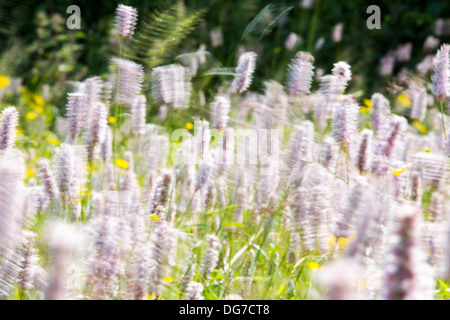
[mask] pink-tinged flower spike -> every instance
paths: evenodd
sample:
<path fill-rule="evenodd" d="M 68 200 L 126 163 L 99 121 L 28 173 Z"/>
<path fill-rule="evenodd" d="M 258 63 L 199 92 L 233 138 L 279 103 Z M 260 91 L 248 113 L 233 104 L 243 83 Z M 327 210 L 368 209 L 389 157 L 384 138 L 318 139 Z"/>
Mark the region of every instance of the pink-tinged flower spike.
<path fill-rule="evenodd" d="M 445 121 L 444 112 L 442 104 L 443 100 L 447 97 L 450 97 L 450 45 L 446 44 L 443 44 L 437 53 L 434 59 L 434 73 L 432 76 L 432 91 L 437 100 L 440 102 L 443 128 L 444 134 L 446 137 Z"/>
<path fill-rule="evenodd" d="M 411 194 L 410 196 L 411 200 L 419 205 L 421 204 L 422 193 L 421 182 L 421 178 L 419 173 L 418 172 L 414 172 L 411 179 Z"/>
<path fill-rule="evenodd" d="M 100 146 L 101 157 L 103 161 L 107 162 L 107 161 L 111 160 L 113 154 L 113 150 L 112 146 L 113 142 L 113 134 L 112 129 L 108 126 L 107 125 L 105 134 L 105 138 L 103 141 Z"/>
<path fill-rule="evenodd" d="M 11 149 L 14 146 L 16 137 L 16 132 L 19 118 L 19 114 L 15 107 L 12 106 L 5 108 L 2 112 L 0 120 L 0 151 L 7 150 Z"/>
<path fill-rule="evenodd" d="M 161 290 L 162 288 L 161 283 L 163 276 L 164 269 L 167 263 L 168 248 L 169 240 L 169 233 L 168 231 L 169 227 L 166 220 L 159 220 L 154 231 L 152 235 L 151 242 L 151 264 L 152 264 L 150 276 L 151 288 L 152 291 L 157 297 L 160 296 Z"/>
<path fill-rule="evenodd" d="M 388 76 L 392 75 L 394 69 L 395 63 L 395 57 L 392 53 L 388 53 L 380 59 L 379 66 L 379 72 L 380 76 Z"/>
<path fill-rule="evenodd" d="M 372 121 L 372 128 L 376 136 L 378 137 L 384 133 L 387 128 L 388 118 L 390 111 L 389 101 L 380 93 L 376 93 L 372 95 L 371 100 L 373 104 L 373 108 Z"/>
<path fill-rule="evenodd" d="M 107 126 L 108 109 L 102 102 L 98 102 L 92 107 L 91 116 L 87 133 L 87 140 L 88 160 L 91 161 L 94 159 L 95 148 L 103 143 L 105 139 L 108 125 Z"/>
<path fill-rule="evenodd" d="M 48 284 L 43 295 L 45 300 L 66 300 L 72 298 L 70 290 L 76 290 L 81 291 L 81 288 L 75 288 L 68 286 L 69 282 L 69 268 L 81 255 L 83 246 L 84 238 L 83 234 L 72 225 L 59 222 L 55 222 L 47 229 L 49 251 L 51 259 L 51 269 L 49 274 Z"/>
<path fill-rule="evenodd" d="M 39 166 L 39 178 L 41 183 L 44 187 L 46 192 L 52 200 L 59 197 L 59 192 L 53 172 L 51 168 L 50 161 L 47 159 L 43 158 L 38 160 Z"/>
<path fill-rule="evenodd" d="M 210 274 L 215 268 L 217 264 L 219 257 L 219 253 L 220 243 L 218 238 L 214 235 L 207 235 L 206 238 L 207 244 L 207 248 L 202 261 L 201 274 L 206 278 L 208 278 Z"/>
<path fill-rule="evenodd" d="M 288 70 L 288 78 L 287 83 L 288 91 L 289 95 L 294 96 L 298 94 L 305 95 L 310 93 L 310 89 L 314 72 L 313 73 L 314 65 L 313 67 L 314 57 L 307 52 L 299 51 L 289 65 Z"/>
<path fill-rule="evenodd" d="M 164 108 L 170 107 L 178 109 L 181 108 L 187 108 L 189 105 L 189 100 L 191 92 L 191 77 L 188 70 L 183 66 L 175 64 L 163 66 L 152 69 L 151 85 L 152 93 L 154 100 L 159 104 L 161 108 L 166 107 Z"/>
<path fill-rule="evenodd" d="M 372 155 L 372 149 L 373 131 L 368 129 L 364 129 L 361 133 L 361 141 L 359 149 L 357 156 L 357 166 L 361 173 L 364 172 L 369 171 L 371 165 Z"/>
<path fill-rule="evenodd" d="M 196 283 L 198 282 L 191 281 L 187 286 L 186 292 L 187 290 L 186 300 L 204 300 L 204 298 L 202 294 L 204 289 L 203 285 L 200 283 Z"/>
<path fill-rule="evenodd" d="M 232 83 L 233 93 L 240 94 L 247 90 L 250 85 L 252 81 L 253 74 L 255 69 L 255 65 L 257 54 L 253 52 L 247 52 L 242 54 L 239 58 L 238 65 L 236 69 L 236 75 Z"/>
<path fill-rule="evenodd" d="M 357 135 L 358 118 L 359 112 L 359 107 L 355 100 L 352 96 L 347 95 L 339 98 L 335 105 L 335 117 L 332 126 L 333 130 L 333 134 L 337 142 L 346 150 L 348 149 L 349 145 L 353 142 Z"/>
<path fill-rule="evenodd" d="M 230 110 L 230 101 L 228 97 L 227 96 L 223 96 L 221 95 L 216 97 L 212 105 L 212 127 L 217 129 L 219 130 L 223 130 L 227 127 L 229 110 Z"/>
<path fill-rule="evenodd" d="M 46 276 L 45 271 L 39 264 L 39 259 L 38 250 L 34 248 L 36 235 L 32 232 L 28 231 L 24 231 L 22 235 L 22 244 L 19 250 L 20 260 L 20 271 L 18 275 L 18 286 L 20 290 L 29 290 L 43 284 Z"/>
<path fill-rule="evenodd" d="M 359 215 L 358 211 L 359 211 L 361 205 L 364 201 L 365 191 L 367 187 L 367 181 L 361 177 L 357 177 L 354 182 L 348 194 L 347 201 L 344 206 L 340 211 L 338 215 L 338 218 L 334 232 L 334 236 L 337 238 L 348 238 L 351 234 L 354 228 L 355 222 Z"/>
<path fill-rule="evenodd" d="M 116 34 L 122 38 L 130 38 L 133 34 L 136 26 L 138 14 L 137 9 L 130 6 L 119 4 L 116 10 L 115 23 Z"/>
<path fill-rule="evenodd" d="M 145 96 L 144 95 L 140 95 L 135 98 L 131 109 L 132 115 L 132 129 L 134 134 L 138 136 L 142 136 L 145 134 L 146 124 L 146 103 L 147 101 Z"/>
<path fill-rule="evenodd" d="M 343 27 L 344 26 L 343 23 L 337 23 L 333 28 L 332 36 L 333 42 L 337 43 L 341 42 L 342 39 Z"/>
<path fill-rule="evenodd" d="M 62 144 L 56 151 L 55 157 L 56 179 L 59 190 L 63 197 L 64 203 L 73 206 L 79 203 L 81 188 L 85 181 L 85 151 L 84 147 L 67 144 Z"/>
<path fill-rule="evenodd" d="M 311 251 L 318 250 L 323 252 L 328 248 L 329 236 L 327 220 L 331 214 L 332 208 L 331 202 L 332 194 L 332 190 L 330 186 L 333 176 L 322 168 L 322 166 L 318 164 L 313 164 L 308 169 L 308 174 L 307 181 L 302 184 L 303 194 L 305 195 L 306 215 L 304 223 L 304 231 L 302 235 L 307 250 Z"/>
<path fill-rule="evenodd" d="M 384 300 L 417 300 L 432 299 L 434 294 L 434 280 L 431 268 L 425 261 L 426 258 L 419 241 L 419 220 L 421 216 L 419 207 L 408 205 L 402 205 L 397 208 L 398 224 L 396 228 L 396 235 L 394 242 L 391 246 L 386 258 L 380 298 Z"/>
<path fill-rule="evenodd" d="M 432 91 L 437 100 L 441 101 L 450 96 L 450 45 L 446 44 L 443 44 L 437 53 L 434 59 L 434 73 L 432 76 Z"/>
<path fill-rule="evenodd" d="M 69 132 L 70 136 L 68 137 L 70 142 L 73 143 L 77 134 L 79 134 L 85 127 L 87 125 L 89 113 L 89 106 L 87 102 L 87 96 L 83 93 L 69 93 L 68 96 L 67 112 L 66 117 L 69 123 Z"/>
<path fill-rule="evenodd" d="M 364 298 L 360 295 L 358 283 L 365 278 L 362 270 L 355 260 L 349 259 L 344 259 L 332 263 L 325 266 L 324 269 L 319 271 L 318 279 L 323 290 L 323 300 L 356 300 Z"/>
<path fill-rule="evenodd" d="M 350 65 L 348 63 L 341 61 L 336 63 L 335 63 L 333 68 L 332 70 L 332 74 L 335 75 L 343 77 L 347 82 L 350 81 L 352 76 L 351 69 Z"/>
<path fill-rule="evenodd" d="M 143 66 L 132 61 L 124 59 L 114 58 L 111 61 L 116 69 L 119 80 L 119 86 L 117 94 L 118 103 L 130 107 L 136 97 L 141 92 L 144 75 L 144 71 Z"/>
<path fill-rule="evenodd" d="M 94 223 L 95 236 L 93 242 L 92 251 L 87 262 L 88 267 L 87 290 L 90 297 L 95 300 L 104 299 L 109 299 L 113 293 L 119 280 L 119 264 L 118 221 L 109 210 L 112 204 L 108 204 L 104 214 L 96 212 L 97 217 Z"/>
<path fill-rule="evenodd" d="M 160 175 L 152 188 L 149 203 L 149 215 L 158 214 L 158 206 L 162 206 L 165 210 L 170 198 L 175 195 L 172 195 L 174 182 L 174 176 L 173 172 L 169 171 L 164 171 Z"/>
<path fill-rule="evenodd" d="M 102 93 L 104 89 L 104 84 L 102 80 L 98 76 L 88 77 L 85 81 L 84 80 L 80 87 L 79 93 L 84 93 L 86 96 L 86 102 L 88 106 L 89 110 L 97 103 L 102 101 Z"/>
<path fill-rule="evenodd" d="M 415 120 L 422 121 L 425 119 L 426 111 L 427 111 L 428 95 L 426 91 L 426 88 L 422 87 L 417 87 L 419 88 L 414 87 L 409 90 L 408 91 L 412 103 L 411 106 L 410 114 L 410 118 Z"/>
<path fill-rule="evenodd" d="M 324 138 L 322 145 L 322 155 L 321 157 L 322 165 L 326 168 L 332 172 L 334 172 L 336 164 L 338 151 L 339 149 L 335 141 L 331 136 L 328 136 Z"/>
<path fill-rule="evenodd" d="M 313 152 L 314 136 L 314 125 L 311 121 L 307 120 L 302 122 L 300 126 L 296 127 L 290 136 L 288 144 L 290 152 L 288 161 L 288 165 L 291 170 L 302 160 L 308 161 L 312 161 Z"/>
<path fill-rule="evenodd" d="M 0 255 L 11 249 L 17 241 L 17 238 L 20 234 L 20 230 L 23 219 L 22 207 L 23 205 L 23 194 L 24 190 L 23 186 L 24 170 L 23 165 L 14 160 L 4 159 L 0 159 L 0 243 Z"/>
<path fill-rule="evenodd" d="M 405 118 L 396 115 L 392 115 L 389 124 L 388 129 L 383 136 L 378 137 L 376 154 L 384 156 L 388 158 L 391 158 L 398 141 L 406 126 L 407 122 Z"/>

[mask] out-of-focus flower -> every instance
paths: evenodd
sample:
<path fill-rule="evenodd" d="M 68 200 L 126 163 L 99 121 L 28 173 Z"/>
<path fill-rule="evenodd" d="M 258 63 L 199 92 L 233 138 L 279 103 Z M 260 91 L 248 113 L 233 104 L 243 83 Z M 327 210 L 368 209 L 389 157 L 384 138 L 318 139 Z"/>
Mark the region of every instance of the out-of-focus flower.
<path fill-rule="evenodd" d="M 116 10 L 115 24 L 116 32 L 118 36 L 124 38 L 128 38 L 132 36 L 134 32 L 136 26 L 138 13 L 136 9 L 130 6 L 119 4 Z"/>
<path fill-rule="evenodd" d="M 236 69 L 236 75 L 232 83 L 232 88 L 235 93 L 240 94 L 244 92 L 250 86 L 255 68 L 256 59 L 257 55 L 253 52 L 247 52 L 242 54 L 239 58 L 238 65 Z"/>
<path fill-rule="evenodd" d="M 116 166 L 122 169 L 127 169 L 129 166 L 130 165 L 126 160 L 118 158 L 118 159 L 115 160 L 115 162 Z"/>
<path fill-rule="evenodd" d="M 0 89 L 3 88 L 7 87 L 9 84 L 10 83 L 9 78 L 3 75 L 1 75 L 0 78 Z"/>
<path fill-rule="evenodd" d="M 337 23 L 333 28 L 332 36 L 333 42 L 337 43 L 341 42 L 342 38 L 343 29 L 344 25 L 343 23 Z"/>
<path fill-rule="evenodd" d="M 432 76 L 432 80 L 433 84 L 432 87 L 432 91 L 437 100 L 441 101 L 445 98 L 450 96 L 450 45 L 446 44 L 443 44 L 437 53 L 434 59 L 434 73 Z"/>
<path fill-rule="evenodd" d="M 379 68 L 379 72 L 380 76 L 388 76 L 392 75 L 394 69 L 395 63 L 395 58 L 393 54 L 392 53 L 388 53 L 380 59 Z"/>

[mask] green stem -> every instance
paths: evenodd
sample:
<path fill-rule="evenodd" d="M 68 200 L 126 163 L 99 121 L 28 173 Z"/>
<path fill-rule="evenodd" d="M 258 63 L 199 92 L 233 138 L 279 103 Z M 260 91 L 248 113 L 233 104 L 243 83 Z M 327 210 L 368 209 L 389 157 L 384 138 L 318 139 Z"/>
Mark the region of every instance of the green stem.
<path fill-rule="evenodd" d="M 317 27 L 317 22 L 320 10 L 320 0 L 317 0 L 316 3 L 313 16 L 310 27 L 310 32 L 308 36 L 308 41 L 307 50 L 308 52 L 312 52 L 313 47 L 315 38 L 315 35 Z"/>

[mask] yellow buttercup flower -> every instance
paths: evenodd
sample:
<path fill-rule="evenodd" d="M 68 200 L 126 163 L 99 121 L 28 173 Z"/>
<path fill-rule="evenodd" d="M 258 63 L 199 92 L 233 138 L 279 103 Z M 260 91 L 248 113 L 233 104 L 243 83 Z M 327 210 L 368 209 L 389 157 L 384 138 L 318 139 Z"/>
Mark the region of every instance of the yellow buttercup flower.
<path fill-rule="evenodd" d="M 32 112 L 28 112 L 25 117 L 26 120 L 28 121 L 36 119 L 37 117 L 36 113 Z"/>
<path fill-rule="evenodd" d="M 193 123 L 191 122 L 187 122 L 185 126 L 187 130 L 192 130 L 194 127 Z"/>
<path fill-rule="evenodd" d="M 369 109 L 366 107 L 360 107 L 360 112 L 364 114 L 365 114 L 369 113 Z"/>
<path fill-rule="evenodd" d="M 150 214 L 150 219 L 151 221 L 155 221 L 159 220 L 159 216 L 154 214 L 152 214 L 151 216 Z"/>
<path fill-rule="evenodd" d="M 32 97 L 34 97 L 34 100 L 38 106 L 42 106 L 41 107 L 45 105 L 45 102 L 43 98 L 39 95 L 36 94 Z"/>
<path fill-rule="evenodd" d="M 0 88 L 4 88 L 8 86 L 10 82 L 8 77 L 1 75 L 0 78 Z"/>
<path fill-rule="evenodd" d="M 313 271 L 317 271 L 319 269 L 320 265 L 316 263 L 312 262 L 309 262 L 308 265 L 309 269 L 311 269 Z"/>
<path fill-rule="evenodd" d="M 166 281 L 164 282 L 169 283 L 173 281 L 173 278 L 169 276 L 163 279 L 163 281 Z"/>
<path fill-rule="evenodd" d="M 340 237 L 337 242 L 337 244 L 336 241 L 336 237 L 331 235 L 329 238 L 330 239 L 328 243 L 329 246 L 332 247 L 336 244 L 340 249 L 344 249 L 343 250 L 347 249 L 349 242 L 350 241 L 356 236 L 354 235 L 349 236 L 351 237 L 345 238 Z"/>
<path fill-rule="evenodd" d="M 109 123 L 114 124 L 117 122 L 116 118 L 112 116 L 108 118 Z"/>
<path fill-rule="evenodd" d="M 115 162 L 116 166 L 117 166 L 122 169 L 126 169 L 129 168 L 129 164 L 126 160 L 122 159 L 119 159 L 118 157 Z"/>
<path fill-rule="evenodd" d="M 24 179 L 28 180 L 30 178 L 35 176 L 35 174 L 33 170 L 28 168 L 26 170 L 26 178 Z"/>
<path fill-rule="evenodd" d="M 59 141 L 57 137 L 53 137 L 49 136 L 46 138 L 46 142 L 55 146 L 59 145 Z"/>
<path fill-rule="evenodd" d="M 411 166 L 411 165 L 409 162 L 404 168 L 400 169 L 393 169 L 394 175 L 395 176 L 397 176 L 404 172 L 405 170 Z"/>
<path fill-rule="evenodd" d="M 364 97 L 363 102 L 367 107 L 371 107 L 373 106 L 373 102 L 369 99 L 365 98 Z"/>
<path fill-rule="evenodd" d="M 412 123 L 412 124 L 420 133 L 425 135 L 427 133 L 427 129 L 426 128 L 420 121 L 416 120 L 415 119 Z"/>
<path fill-rule="evenodd" d="M 39 114 L 43 114 L 44 110 L 41 106 L 37 106 L 33 109 Z"/>
<path fill-rule="evenodd" d="M 396 98 L 396 101 L 402 105 L 403 107 L 407 108 L 411 107 L 411 101 L 408 94 L 405 92 L 404 92 Z"/>

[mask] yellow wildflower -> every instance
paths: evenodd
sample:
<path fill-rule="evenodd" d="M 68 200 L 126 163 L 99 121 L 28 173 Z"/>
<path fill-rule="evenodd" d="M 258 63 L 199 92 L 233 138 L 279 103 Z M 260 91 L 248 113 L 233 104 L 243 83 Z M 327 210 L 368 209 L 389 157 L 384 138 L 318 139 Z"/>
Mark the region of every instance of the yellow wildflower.
<path fill-rule="evenodd" d="M 28 180 L 30 178 L 35 176 L 35 174 L 33 170 L 28 168 L 26 170 L 26 178 L 24 179 Z"/>
<path fill-rule="evenodd" d="M 163 281 L 166 281 L 164 282 L 169 283 L 173 281 L 173 278 L 169 276 L 163 279 Z"/>
<path fill-rule="evenodd" d="M 402 105 L 403 107 L 407 108 L 411 107 L 411 101 L 408 94 L 405 92 L 404 92 L 396 98 L 396 101 Z"/>
<path fill-rule="evenodd" d="M 109 120 L 108 118 L 109 123 L 114 124 L 117 122 L 116 118 L 112 116 L 110 118 L 109 116 Z"/>
<path fill-rule="evenodd" d="M 36 113 L 32 112 L 28 112 L 25 117 L 26 120 L 28 121 L 36 119 L 37 117 Z"/>
<path fill-rule="evenodd" d="M 311 269 L 313 271 L 317 271 L 319 269 L 320 265 L 316 263 L 312 262 L 309 262 L 308 265 L 309 269 Z"/>
<path fill-rule="evenodd" d="M 187 130 L 192 130 L 194 127 L 193 123 L 191 122 L 187 122 L 185 126 Z"/>
<path fill-rule="evenodd" d="M 34 101 L 35 101 L 37 105 L 41 107 L 45 105 L 45 101 L 44 100 L 40 95 L 36 94 L 32 97 L 34 97 Z"/>
<path fill-rule="evenodd" d="M 343 250 L 347 249 L 349 241 L 353 239 L 356 236 L 354 235 L 349 236 L 351 237 L 345 238 L 340 237 L 337 242 L 337 244 L 336 241 L 336 237 L 331 235 L 329 238 L 330 239 L 328 243 L 329 246 L 332 247 L 336 244 L 340 249 L 344 249 Z"/>
<path fill-rule="evenodd" d="M 126 169 L 129 168 L 129 164 L 126 160 L 122 159 L 119 159 L 118 157 L 115 162 L 116 166 L 117 166 L 122 169 Z"/>
<path fill-rule="evenodd" d="M 0 88 L 4 88 L 8 86 L 10 82 L 9 83 L 9 78 L 5 76 L 1 75 L 0 78 Z"/>
<path fill-rule="evenodd" d="M 371 107 L 373 106 L 373 102 L 369 99 L 365 98 L 364 97 L 363 102 L 367 107 Z"/>
<path fill-rule="evenodd" d="M 155 221 L 159 220 L 159 216 L 154 214 L 152 214 L 151 216 L 150 214 L 150 219 L 151 221 Z"/>
<path fill-rule="evenodd" d="M 409 162 L 404 168 L 400 169 L 393 169 L 394 175 L 395 176 L 397 176 L 404 172 L 405 170 L 411 166 L 411 165 Z"/>
<path fill-rule="evenodd" d="M 420 121 L 416 120 L 415 119 L 412 123 L 412 124 L 420 133 L 425 135 L 427 133 L 427 129 L 426 128 Z"/>
<path fill-rule="evenodd" d="M 59 141 L 57 137 L 48 136 L 46 139 L 46 142 L 55 146 L 59 145 Z"/>
<path fill-rule="evenodd" d="M 39 114 L 43 114 L 44 110 L 41 106 L 37 106 L 33 109 Z"/>
<path fill-rule="evenodd" d="M 360 112 L 364 114 L 365 114 L 369 113 L 369 109 L 366 107 L 360 107 Z"/>

